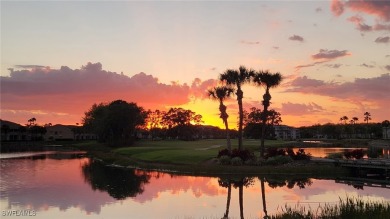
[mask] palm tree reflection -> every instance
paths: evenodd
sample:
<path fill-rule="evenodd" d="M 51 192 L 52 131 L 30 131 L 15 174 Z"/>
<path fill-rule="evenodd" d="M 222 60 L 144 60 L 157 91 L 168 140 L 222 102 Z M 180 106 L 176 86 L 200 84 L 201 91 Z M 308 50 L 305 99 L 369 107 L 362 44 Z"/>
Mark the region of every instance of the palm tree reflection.
<path fill-rule="evenodd" d="M 226 219 L 227 219 L 229 214 L 231 195 L 231 187 L 232 185 L 235 189 L 238 188 L 239 192 L 239 198 L 240 218 L 244 219 L 244 213 L 243 209 L 244 205 L 243 200 L 243 188 L 246 187 L 253 185 L 254 179 L 253 177 L 233 178 L 234 177 L 230 178 L 219 178 L 218 182 L 221 187 L 228 188 L 227 202 L 226 206 L 226 210 L 224 216 L 221 218 Z"/>
<path fill-rule="evenodd" d="M 288 178 L 281 176 L 271 176 L 273 177 L 267 176 L 268 177 L 263 176 L 259 176 L 258 178 L 260 182 L 261 190 L 262 202 L 262 206 L 264 214 L 264 219 L 269 219 L 272 217 L 268 216 L 266 201 L 265 183 L 268 182 L 268 187 L 272 188 L 283 187 L 285 186 L 290 189 L 294 188 L 296 186 L 301 189 L 312 184 L 312 180 L 309 178 Z M 226 210 L 222 218 L 223 219 L 228 219 L 229 215 L 231 198 L 232 185 L 236 190 L 238 187 L 239 196 L 239 200 L 240 218 L 244 219 L 244 191 L 243 193 L 244 187 L 248 187 L 254 184 L 254 177 L 243 177 L 239 178 L 229 177 L 220 177 L 218 180 L 219 186 L 227 188 L 227 195 Z"/>

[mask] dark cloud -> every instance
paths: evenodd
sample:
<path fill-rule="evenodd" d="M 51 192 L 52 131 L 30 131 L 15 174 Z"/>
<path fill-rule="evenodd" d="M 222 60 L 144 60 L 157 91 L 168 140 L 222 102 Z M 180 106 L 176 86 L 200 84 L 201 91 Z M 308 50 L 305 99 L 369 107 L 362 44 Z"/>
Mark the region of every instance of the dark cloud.
<path fill-rule="evenodd" d="M 296 41 L 298 41 L 303 42 L 304 40 L 304 38 L 302 36 L 296 35 L 294 35 L 290 37 L 289 36 L 289 40 Z"/>
<path fill-rule="evenodd" d="M 356 28 L 357 29 L 362 32 L 379 31 L 389 31 L 390 29 L 390 24 L 385 24 L 377 23 L 373 25 L 367 25 L 362 17 L 358 15 L 356 15 L 346 19 L 349 21 L 355 24 Z"/>
<path fill-rule="evenodd" d="M 320 7 L 319 7 L 314 10 L 317 12 L 322 12 L 322 8 Z"/>
<path fill-rule="evenodd" d="M 387 95 L 390 91 L 390 74 L 388 73 L 377 77 L 369 78 L 357 78 L 351 82 L 339 83 L 329 82 L 325 82 L 321 80 L 311 79 L 305 76 L 303 77 L 299 77 L 290 82 L 289 84 L 291 88 L 287 89 L 286 92 L 297 92 L 305 94 L 312 94 L 331 97 L 332 98 L 338 99 L 349 102 L 356 103 L 360 103 L 364 101 L 372 102 L 376 104 L 380 107 L 386 107 L 390 104 L 390 100 Z"/>
<path fill-rule="evenodd" d="M 20 68 L 27 69 L 42 68 L 47 68 L 47 66 L 39 65 L 15 65 L 14 68 Z"/>
<path fill-rule="evenodd" d="M 243 40 L 241 41 L 240 42 L 240 43 L 248 45 L 257 45 L 261 43 L 258 41 L 249 41 Z"/>
<path fill-rule="evenodd" d="M 353 16 L 347 19 L 355 24 L 357 29 L 363 32 L 372 31 L 384 31 L 382 30 L 389 31 L 390 29 L 390 24 L 387 23 L 390 22 L 390 1 L 386 0 L 380 0 L 376 1 L 368 0 L 361 0 L 357 1 L 353 0 L 344 1 L 338 0 L 332 0 L 331 5 L 331 10 L 335 16 L 339 16 L 347 9 L 354 12 L 358 13 L 358 15 Z M 360 14 L 365 14 L 370 15 L 376 17 L 375 24 L 371 25 L 366 24 Z"/>
<path fill-rule="evenodd" d="M 365 63 L 361 64 L 360 66 L 368 68 L 373 68 L 376 66 L 372 65 L 369 65 Z"/>
<path fill-rule="evenodd" d="M 378 43 L 389 43 L 390 41 L 390 37 L 388 36 L 384 37 L 380 37 L 376 38 L 375 42 Z"/>
<path fill-rule="evenodd" d="M 331 68 L 335 68 L 336 69 L 342 66 L 342 64 L 326 64 L 327 67 Z"/>
<path fill-rule="evenodd" d="M 387 71 L 390 71 L 390 65 L 386 65 L 385 68 Z"/>
<path fill-rule="evenodd" d="M 281 47 L 275 46 L 271 48 L 273 48 L 273 49 L 277 50 Z"/>
<path fill-rule="evenodd" d="M 320 49 L 319 53 L 312 55 L 311 57 L 316 60 L 317 59 L 321 59 L 330 60 L 335 59 L 341 57 L 350 55 L 347 50 L 334 50 Z"/>
<path fill-rule="evenodd" d="M 348 9 L 355 12 L 369 14 L 377 17 L 384 21 L 390 21 L 390 1 L 384 0 L 379 0 L 375 1 L 371 0 L 361 0 L 357 1 L 353 0 L 344 1 L 338 0 L 332 0 L 331 5 L 331 9 L 333 13 L 337 16 L 341 15 L 345 10 L 346 9 Z"/>
<path fill-rule="evenodd" d="M 286 103 L 282 103 L 282 107 L 281 110 L 283 115 L 301 115 L 314 113 L 323 111 L 325 109 L 319 105 L 312 102 L 313 103 L 306 104 L 294 103 L 288 102 Z"/>
<path fill-rule="evenodd" d="M 297 67 L 294 68 L 299 69 L 308 67 L 312 67 L 319 64 L 324 63 L 330 61 L 328 60 L 324 60 L 326 61 L 321 61 L 315 62 L 308 64 L 295 66 Z"/>

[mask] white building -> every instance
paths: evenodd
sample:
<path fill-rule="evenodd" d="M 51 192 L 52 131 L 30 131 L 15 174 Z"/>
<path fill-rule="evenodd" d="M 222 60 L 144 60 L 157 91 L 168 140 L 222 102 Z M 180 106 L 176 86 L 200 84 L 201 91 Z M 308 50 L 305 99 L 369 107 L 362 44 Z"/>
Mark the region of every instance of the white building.
<path fill-rule="evenodd" d="M 381 138 L 386 139 L 390 139 L 390 127 L 383 127 L 382 130 L 383 136 L 382 134 L 383 137 Z"/>
<path fill-rule="evenodd" d="M 274 126 L 276 138 L 278 139 L 289 140 L 293 140 L 300 139 L 300 133 L 299 129 L 290 126 L 282 125 L 276 125 Z"/>

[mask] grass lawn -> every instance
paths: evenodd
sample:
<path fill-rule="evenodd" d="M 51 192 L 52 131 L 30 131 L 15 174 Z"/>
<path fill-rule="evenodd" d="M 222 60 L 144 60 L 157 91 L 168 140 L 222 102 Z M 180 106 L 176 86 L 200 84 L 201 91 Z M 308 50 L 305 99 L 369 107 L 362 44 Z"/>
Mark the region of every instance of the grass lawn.
<path fill-rule="evenodd" d="M 143 140 L 135 142 L 134 146 L 116 149 L 113 152 L 139 160 L 165 163 L 180 164 L 198 164 L 217 156 L 219 150 L 226 148 L 226 140 L 222 139 L 206 139 L 208 140 L 188 141 L 169 140 L 159 141 Z M 244 140 L 244 148 L 254 151 L 256 155 L 258 155 L 260 140 Z M 280 146 L 285 144 L 285 141 L 271 140 L 267 140 L 265 143 L 266 146 Z M 234 139 L 232 141 L 232 148 L 237 148 L 238 144 L 238 140 Z"/>

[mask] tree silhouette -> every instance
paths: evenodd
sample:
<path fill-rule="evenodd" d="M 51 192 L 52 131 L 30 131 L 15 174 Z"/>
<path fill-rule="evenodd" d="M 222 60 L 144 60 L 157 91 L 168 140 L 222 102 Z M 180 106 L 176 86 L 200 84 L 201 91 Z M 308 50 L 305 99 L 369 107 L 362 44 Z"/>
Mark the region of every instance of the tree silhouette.
<path fill-rule="evenodd" d="M 371 114 L 369 112 L 365 112 L 364 115 L 364 120 L 368 125 L 369 120 L 371 120 Z"/>
<path fill-rule="evenodd" d="M 261 191 L 262 197 L 263 209 L 264 215 L 265 213 L 264 219 L 268 219 L 269 217 L 267 213 L 266 203 L 265 192 L 265 187 L 264 183 L 265 179 L 263 177 L 259 177 L 261 185 Z"/>
<path fill-rule="evenodd" d="M 168 128 L 167 135 L 173 138 L 178 138 L 184 140 L 194 140 L 194 136 L 196 136 L 197 131 L 196 127 L 202 123 L 203 123 L 202 119 L 202 115 L 196 113 L 192 111 L 181 108 L 172 108 L 162 116 L 162 125 Z M 192 125 L 195 124 L 196 126 Z"/>
<path fill-rule="evenodd" d="M 240 66 L 238 70 L 230 69 L 226 70 L 225 72 L 220 75 L 220 80 L 228 85 L 235 86 L 236 88 L 236 93 L 239 110 L 239 114 L 238 135 L 239 139 L 238 140 L 238 149 L 241 150 L 243 149 L 243 144 L 242 140 L 243 136 L 243 130 L 242 132 L 243 126 L 243 105 L 242 101 L 243 97 L 242 85 L 250 81 L 250 77 L 254 74 L 255 71 L 251 69 L 247 69 L 246 67 L 242 66 Z"/>
<path fill-rule="evenodd" d="M 279 72 L 275 73 L 271 73 L 268 71 L 258 71 L 260 72 L 256 72 L 253 76 L 253 82 L 259 86 L 263 86 L 265 88 L 265 92 L 263 96 L 263 100 L 262 102 L 264 109 L 263 107 L 263 112 L 264 114 L 262 120 L 263 124 L 262 129 L 261 142 L 260 153 L 261 157 L 264 157 L 264 149 L 265 131 L 265 127 L 267 118 L 268 108 L 270 105 L 271 96 L 269 91 L 271 87 L 272 88 L 279 86 L 282 80 L 282 76 Z"/>
<path fill-rule="evenodd" d="M 100 141 L 109 143 L 111 146 L 115 146 L 128 145 L 132 143 L 135 138 L 137 128 L 145 123 L 145 119 L 147 115 L 147 113 L 143 108 L 138 106 L 134 103 L 128 103 L 122 100 L 115 100 L 108 104 L 94 104 L 90 110 L 85 113 L 85 117 L 83 119 L 83 123 L 87 130 L 91 131 L 98 135 Z"/>
<path fill-rule="evenodd" d="M 228 121 L 227 120 L 229 116 L 226 111 L 227 107 L 223 104 L 223 101 L 231 96 L 234 91 L 234 89 L 230 87 L 224 86 L 219 86 L 208 90 L 208 94 L 212 99 L 217 100 L 218 100 L 220 104 L 219 106 L 220 114 L 220 118 L 222 119 L 225 126 L 226 131 L 227 147 L 228 151 L 231 152 L 231 145 L 229 131 L 228 125 Z"/>
<path fill-rule="evenodd" d="M 145 173 L 141 174 L 137 174 L 134 169 L 122 168 L 110 167 L 105 165 L 101 162 L 95 160 L 91 160 L 90 162 L 83 165 L 82 167 L 82 171 L 85 181 L 89 183 L 93 190 L 97 190 L 106 192 L 112 197 L 119 200 L 122 200 L 128 197 L 135 197 L 139 194 L 143 193 L 145 184 L 149 183 L 150 178 L 151 176 Z"/>
<path fill-rule="evenodd" d="M 223 219 L 228 219 L 229 217 L 229 213 L 231 197 L 231 193 L 232 183 L 230 179 L 226 178 L 219 178 L 218 182 L 220 186 L 228 189 L 227 200 L 226 206 L 226 210 L 224 214 Z"/>
<path fill-rule="evenodd" d="M 344 122 L 342 123 L 346 124 L 349 118 L 347 116 L 343 116 L 340 118 L 340 122 Z"/>
<path fill-rule="evenodd" d="M 36 121 L 36 119 L 37 118 L 33 117 L 29 119 L 28 122 L 27 126 L 34 126 Z"/>

